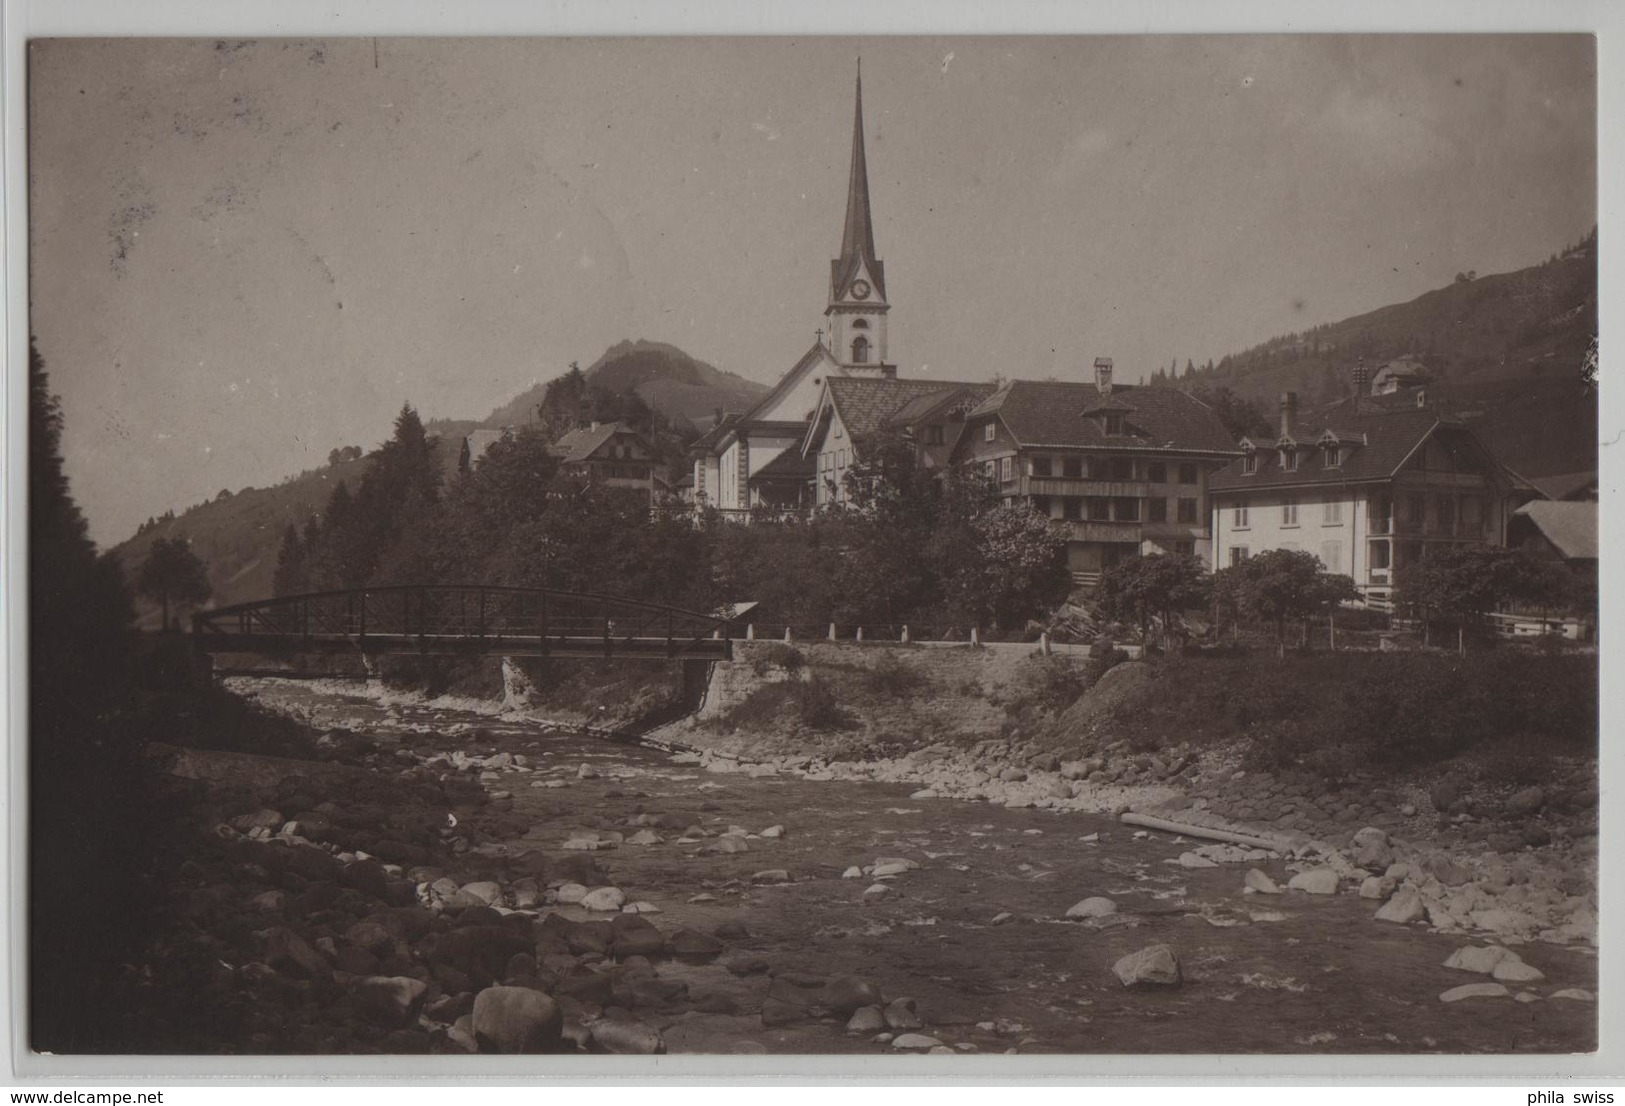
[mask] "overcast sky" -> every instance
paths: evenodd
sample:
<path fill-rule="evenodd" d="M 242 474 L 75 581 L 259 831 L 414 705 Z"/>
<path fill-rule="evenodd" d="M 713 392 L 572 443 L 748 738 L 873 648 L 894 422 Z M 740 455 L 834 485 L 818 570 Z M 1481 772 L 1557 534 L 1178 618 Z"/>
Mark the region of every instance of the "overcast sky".
<path fill-rule="evenodd" d="M 854 60 L 861 47 L 875 235 L 891 298 L 890 354 L 904 375 L 1084 378 L 1095 355 L 1112 355 L 1123 380 L 1419 295 L 1470 268 L 1486 274 L 1538 262 L 1596 222 L 1595 68 L 1590 37 L 1415 37 L 1012 39 L 42 41 L 31 52 L 33 328 L 65 406 L 68 471 L 99 543 L 115 544 L 148 516 L 320 464 L 335 445 L 380 443 L 403 400 L 430 416 L 473 418 L 623 338 L 654 338 L 763 383 L 776 379 L 814 341 L 839 240 L 850 145 Z"/>

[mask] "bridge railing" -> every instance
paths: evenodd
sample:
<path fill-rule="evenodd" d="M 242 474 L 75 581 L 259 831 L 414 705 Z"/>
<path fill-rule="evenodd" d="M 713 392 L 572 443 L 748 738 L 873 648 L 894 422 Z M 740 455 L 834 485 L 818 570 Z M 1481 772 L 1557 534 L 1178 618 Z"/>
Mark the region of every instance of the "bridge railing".
<path fill-rule="evenodd" d="M 297 647 L 302 643 L 352 644 L 363 652 L 369 642 L 414 640 L 425 646 L 454 640 L 499 646 L 504 642 L 581 644 L 590 639 L 609 651 L 618 646 L 648 649 L 663 643 L 672 654 L 696 648 L 700 642 L 730 638 L 727 617 L 599 594 L 485 585 L 399 585 L 296 595 L 224 607 L 194 614 L 193 628 L 202 648 L 226 649 L 234 639 Z"/>

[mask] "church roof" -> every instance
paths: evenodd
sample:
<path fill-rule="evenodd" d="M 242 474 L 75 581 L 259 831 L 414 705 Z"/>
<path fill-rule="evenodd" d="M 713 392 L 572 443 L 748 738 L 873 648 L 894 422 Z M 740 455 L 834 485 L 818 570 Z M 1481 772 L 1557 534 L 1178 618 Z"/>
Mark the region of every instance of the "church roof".
<path fill-rule="evenodd" d="M 852 155 L 846 211 L 840 255 L 832 264 L 831 301 L 844 297 L 850 283 L 865 266 L 872 275 L 879 301 L 886 301 L 883 266 L 876 258 L 867 177 L 863 124 L 860 68 L 857 80 Z"/>
<path fill-rule="evenodd" d="M 747 479 L 749 484 L 763 482 L 787 480 L 799 481 L 809 479 L 816 474 L 816 461 L 812 458 L 803 456 L 799 449 L 792 447 L 784 450 Z"/>

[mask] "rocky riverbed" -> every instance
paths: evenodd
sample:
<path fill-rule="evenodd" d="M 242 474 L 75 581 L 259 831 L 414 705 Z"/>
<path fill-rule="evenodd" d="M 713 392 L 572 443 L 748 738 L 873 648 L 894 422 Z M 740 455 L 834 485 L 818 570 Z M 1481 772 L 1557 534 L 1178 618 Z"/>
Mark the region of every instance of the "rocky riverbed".
<path fill-rule="evenodd" d="M 197 855 L 184 868 L 171 948 L 205 949 L 209 967 L 193 984 L 203 1005 L 224 1012 L 209 1049 L 236 1052 L 1369 1052 L 1570 1052 L 1595 1046 L 1595 859 L 1575 833 L 1502 852 L 1427 833 L 1427 796 L 1373 794 L 1326 802 L 1207 755 L 1068 759 L 1003 742 L 856 764 L 784 756 L 753 763 L 703 752 L 633 746 L 527 721 L 274 680 L 235 687 L 325 732 L 313 761 L 173 750 L 174 771 L 207 782 L 208 810 Z M 1191 824 L 1201 836 L 1128 825 L 1113 815 L 1128 807 Z M 1298 823 L 1232 817 L 1240 802 L 1294 806 Z M 1242 845 L 1207 839 L 1218 825 L 1252 830 Z"/>

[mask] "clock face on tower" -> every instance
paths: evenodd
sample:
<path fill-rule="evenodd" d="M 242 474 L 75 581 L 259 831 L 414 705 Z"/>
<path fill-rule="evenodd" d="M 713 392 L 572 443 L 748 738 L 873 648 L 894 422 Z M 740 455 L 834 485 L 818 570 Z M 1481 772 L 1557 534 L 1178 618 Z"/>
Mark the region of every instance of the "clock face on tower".
<path fill-rule="evenodd" d="M 871 287 L 868 282 L 862 279 L 858 279 L 851 284 L 851 293 L 856 299 L 863 300 L 868 298 L 871 291 Z"/>

